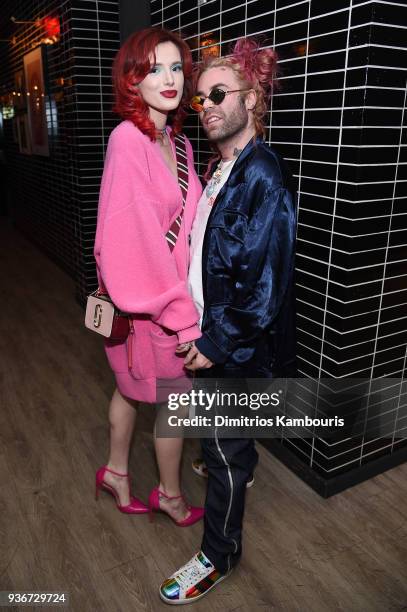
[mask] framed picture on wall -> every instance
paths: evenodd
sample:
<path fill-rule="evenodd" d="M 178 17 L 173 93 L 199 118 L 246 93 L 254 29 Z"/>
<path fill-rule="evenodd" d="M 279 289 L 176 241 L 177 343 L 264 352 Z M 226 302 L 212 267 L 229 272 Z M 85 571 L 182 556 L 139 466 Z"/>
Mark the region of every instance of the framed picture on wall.
<path fill-rule="evenodd" d="M 15 118 L 17 124 L 17 128 L 19 148 L 20 153 L 31 155 L 32 151 L 29 126 L 28 114 L 24 113 L 25 114 L 18 114 Z"/>
<path fill-rule="evenodd" d="M 13 103 L 16 110 L 21 110 L 26 108 L 26 94 L 24 76 L 24 71 L 20 70 L 14 74 L 14 82 Z"/>
<path fill-rule="evenodd" d="M 45 51 L 43 46 L 40 46 L 35 49 L 24 56 L 24 66 L 25 82 L 27 94 L 27 105 L 29 128 L 31 139 L 31 152 L 36 155 L 49 156 L 48 133 L 46 110 L 46 99 L 44 65 L 44 55 Z"/>

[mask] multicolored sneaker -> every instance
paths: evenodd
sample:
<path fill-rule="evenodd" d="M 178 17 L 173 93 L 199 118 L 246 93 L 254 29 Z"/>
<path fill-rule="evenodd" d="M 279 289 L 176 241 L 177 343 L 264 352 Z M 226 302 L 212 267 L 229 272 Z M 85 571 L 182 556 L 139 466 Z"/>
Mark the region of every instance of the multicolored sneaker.
<path fill-rule="evenodd" d="M 201 550 L 188 562 L 169 578 L 162 583 L 159 592 L 161 599 L 168 604 L 178 605 L 192 603 L 198 600 L 204 596 L 216 585 L 230 574 L 220 574 Z"/>

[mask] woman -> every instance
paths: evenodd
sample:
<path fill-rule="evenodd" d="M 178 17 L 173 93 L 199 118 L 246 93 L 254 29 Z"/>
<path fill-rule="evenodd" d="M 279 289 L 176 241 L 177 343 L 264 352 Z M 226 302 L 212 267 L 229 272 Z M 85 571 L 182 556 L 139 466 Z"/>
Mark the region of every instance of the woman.
<path fill-rule="evenodd" d="M 127 472 L 129 451 L 136 415 L 136 402 L 156 402 L 156 381 L 160 378 L 177 378 L 185 374 L 183 359 L 191 341 L 199 337 L 198 314 L 186 288 L 188 268 L 188 238 L 202 186 L 194 170 L 191 144 L 186 140 L 188 189 L 182 221 L 175 246 L 171 252 L 165 236 L 182 209 L 182 194 L 178 183 L 173 137 L 180 131 L 184 115 L 183 98 L 188 99 L 187 81 L 192 71 L 192 58 L 187 44 L 175 33 L 156 28 L 148 28 L 130 36 L 117 54 L 113 70 L 115 110 L 124 120 L 111 134 L 108 145 L 100 195 L 95 253 L 99 278 L 117 307 L 130 315 L 134 331 L 124 343 L 106 342 L 107 357 L 116 377 L 117 386 L 110 405 L 110 457 L 106 466 L 98 470 L 96 478 L 97 491 L 102 488 L 114 495 L 119 510 L 128 513 L 143 513 L 149 510 L 141 501 L 131 496 Z M 188 507 L 180 491 L 179 472 L 183 440 L 178 438 L 167 439 L 155 437 L 155 447 L 160 476 L 159 485 L 150 493 L 149 508 L 166 512 L 180 526 L 191 525 L 202 517 L 204 509 Z M 168 114 L 174 112 L 172 128 L 167 126 Z"/>

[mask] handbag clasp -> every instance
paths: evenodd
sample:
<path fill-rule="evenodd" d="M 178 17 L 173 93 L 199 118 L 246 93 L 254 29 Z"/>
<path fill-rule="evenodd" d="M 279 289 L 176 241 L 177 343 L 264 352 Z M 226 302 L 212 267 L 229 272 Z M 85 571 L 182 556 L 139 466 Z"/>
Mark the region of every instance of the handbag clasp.
<path fill-rule="evenodd" d="M 93 321 L 94 323 L 94 327 L 96 328 L 100 327 L 102 320 L 102 315 L 103 309 L 101 304 L 96 304 L 94 312 L 94 317 Z"/>

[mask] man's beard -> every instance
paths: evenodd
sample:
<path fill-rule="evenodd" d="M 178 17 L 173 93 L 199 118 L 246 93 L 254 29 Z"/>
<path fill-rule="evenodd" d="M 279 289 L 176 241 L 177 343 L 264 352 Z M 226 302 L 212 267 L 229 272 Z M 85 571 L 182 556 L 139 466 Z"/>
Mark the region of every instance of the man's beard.
<path fill-rule="evenodd" d="M 218 143 L 221 143 L 233 137 L 247 127 L 249 116 L 243 99 L 239 97 L 238 101 L 235 107 L 231 110 L 229 115 L 227 116 L 222 112 L 216 111 L 216 107 L 213 113 L 219 115 L 222 119 L 222 125 L 217 129 L 207 131 L 204 127 L 208 140 Z"/>

